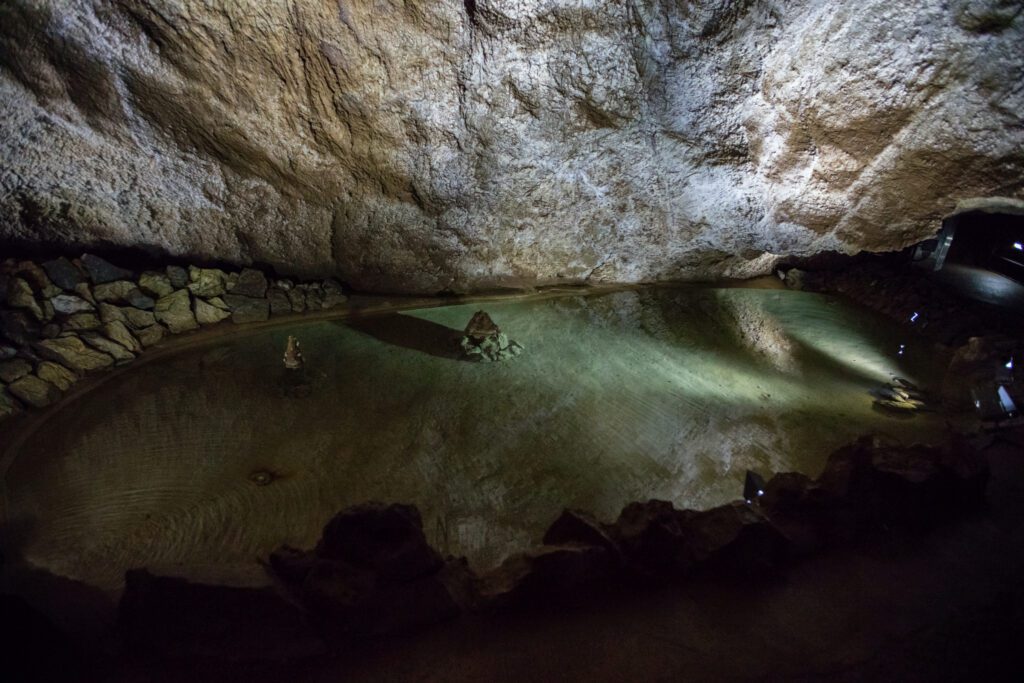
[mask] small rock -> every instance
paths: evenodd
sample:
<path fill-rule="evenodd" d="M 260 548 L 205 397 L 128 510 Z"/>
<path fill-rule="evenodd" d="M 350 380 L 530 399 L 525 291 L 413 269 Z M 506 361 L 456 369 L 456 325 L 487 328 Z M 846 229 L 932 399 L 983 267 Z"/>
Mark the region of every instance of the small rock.
<path fill-rule="evenodd" d="M 160 299 L 156 302 L 154 314 L 157 320 L 165 325 L 175 334 L 195 329 L 199 327 L 191 308 L 191 298 L 188 289 L 182 289 Z"/>
<path fill-rule="evenodd" d="M 128 363 L 135 359 L 135 355 L 122 345 L 110 339 L 98 332 L 89 331 L 80 333 L 81 339 L 91 346 L 98 350 L 110 355 L 115 361 L 115 365 L 120 365 Z"/>
<path fill-rule="evenodd" d="M 66 391 L 78 380 L 78 376 L 70 370 L 59 364 L 51 361 L 42 361 L 38 367 L 36 373 L 39 378 L 52 384 L 62 391 Z"/>
<path fill-rule="evenodd" d="M 74 331 L 98 329 L 101 325 L 101 321 L 95 313 L 79 313 L 70 316 L 65 320 L 62 326 L 62 331 Z"/>
<path fill-rule="evenodd" d="M 12 416 L 21 411 L 21 405 L 14 397 L 9 394 L 0 386 L 0 419 Z"/>
<path fill-rule="evenodd" d="M 49 261 L 43 263 L 42 266 L 51 280 L 58 286 L 67 291 L 74 291 L 77 285 L 81 284 L 86 282 L 86 277 L 71 261 L 64 257 L 59 258 Z"/>
<path fill-rule="evenodd" d="M 30 344 L 40 336 L 40 324 L 28 313 L 21 310 L 0 310 L 0 333 L 13 343 L 20 345 Z"/>
<path fill-rule="evenodd" d="M 73 290 L 81 298 L 95 305 L 97 302 L 92 292 L 91 288 L 87 282 L 83 282 L 76 285 Z"/>
<path fill-rule="evenodd" d="M 68 315 L 81 312 L 91 311 L 95 309 L 93 305 L 87 301 L 75 295 L 62 294 L 49 299 L 56 313 Z"/>
<path fill-rule="evenodd" d="M 122 322 L 126 322 L 125 310 L 130 310 L 104 302 L 100 302 L 98 308 L 100 319 L 104 324 L 117 321 Z"/>
<path fill-rule="evenodd" d="M 347 299 L 340 284 L 336 280 L 328 279 L 323 282 L 322 289 L 324 293 L 322 304 L 321 304 L 324 309 L 334 308 L 347 302 Z"/>
<path fill-rule="evenodd" d="M 165 272 L 171 285 L 175 289 L 181 289 L 186 287 L 189 283 L 189 275 L 185 268 L 178 266 L 171 265 L 166 267 Z"/>
<path fill-rule="evenodd" d="M 28 375 L 8 385 L 8 391 L 24 403 L 37 408 L 41 408 L 51 404 L 60 398 L 61 392 L 57 387 L 34 375 Z"/>
<path fill-rule="evenodd" d="M 172 294 L 175 288 L 166 274 L 152 271 L 147 271 L 142 273 L 139 279 L 139 287 L 145 293 L 157 299 Z"/>
<path fill-rule="evenodd" d="M 136 330 L 152 326 L 156 323 L 156 318 L 153 312 L 146 310 L 142 310 L 131 307 L 122 309 L 124 316 L 124 321 L 131 329 Z"/>
<path fill-rule="evenodd" d="M 286 293 L 293 312 L 299 313 L 305 312 L 306 308 L 305 294 L 303 290 L 296 288 L 286 290 Z"/>
<path fill-rule="evenodd" d="M 298 286 L 304 292 L 306 310 L 313 311 L 321 310 L 323 307 L 323 300 L 324 298 L 323 291 L 320 285 L 316 283 L 309 283 Z"/>
<path fill-rule="evenodd" d="M 0 359 L 4 360 L 8 359 L 13 358 L 17 355 L 18 351 L 15 347 L 8 344 L 0 343 Z"/>
<path fill-rule="evenodd" d="M 255 299 L 248 297 L 232 294 L 228 294 L 222 297 L 232 312 L 232 322 L 240 324 L 245 323 L 266 321 L 269 317 L 269 301 L 265 299 Z"/>
<path fill-rule="evenodd" d="M 135 353 L 140 353 L 143 349 L 142 345 L 132 334 L 123 322 L 119 321 L 113 321 L 103 326 L 103 333 L 110 339 L 129 350 Z"/>
<path fill-rule="evenodd" d="M 240 273 L 237 281 L 230 290 L 233 295 L 242 296 L 259 299 L 265 297 L 268 284 L 265 274 L 257 269 L 245 268 Z"/>
<path fill-rule="evenodd" d="M 121 280 L 96 285 L 93 290 L 93 294 L 95 299 L 100 302 L 117 303 L 125 303 L 130 293 L 138 288 L 133 281 Z"/>
<path fill-rule="evenodd" d="M 114 361 L 111 356 L 88 347 L 77 336 L 65 336 L 36 343 L 34 347 L 42 357 L 55 361 L 76 372 L 83 373 L 110 367 Z"/>
<path fill-rule="evenodd" d="M 26 360 L 19 358 L 0 362 L 0 381 L 11 383 L 31 373 L 33 368 L 31 363 Z"/>
<path fill-rule="evenodd" d="M 81 258 L 81 262 L 93 284 L 100 284 L 129 279 L 133 276 L 132 271 L 115 266 L 104 259 L 90 254 L 84 254 Z"/>
<path fill-rule="evenodd" d="M 292 313 L 292 306 L 286 291 L 277 287 L 273 287 L 268 290 L 268 298 L 270 305 L 270 309 L 271 315 L 283 315 Z"/>
<path fill-rule="evenodd" d="M 206 298 L 223 295 L 225 292 L 225 274 L 220 269 L 201 269 L 193 266 L 189 268 L 189 276 L 190 282 L 187 287 L 192 294 L 199 297 Z"/>
<path fill-rule="evenodd" d="M 43 339 L 51 339 L 59 336 L 62 331 L 61 325 L 51 322 L 43 326 L 40 334 Z"/>
<path fill-rule="evenodd" d="M 193 311 L 197 322 L 201 325 L 205 325 L 214 324 L 223 320 L 230 316 L 229 312 L 211 304 L 197 297 L 193 301 Z"/>
<path fill-rule="evenodd" d="M 27 281 L 38 295 L 46 299 L 51 298 L 61 293 L 61 288 L 54 285 L 47 275 L 43 268 L 30 261 L 22 261 L 16 265 L 16 272 Z"/>
<path fill-rule="evenodd" d="M 43 310 L 36 298 L 31 287 L 26 280 L 19 277 L 14 277 L 9 280 L 7 287 L 7 302 L 9 306 L 29 311 L 38 321 L 42 322 L 46 321 Z"/>
<path fill-rule="evenodd" d="M 159 324 L 154 325 L 136 330 L 136 336 L 144 348 L 148 348 L 160 342 L 163 338 L 166 332 L 166 328 Z"/>

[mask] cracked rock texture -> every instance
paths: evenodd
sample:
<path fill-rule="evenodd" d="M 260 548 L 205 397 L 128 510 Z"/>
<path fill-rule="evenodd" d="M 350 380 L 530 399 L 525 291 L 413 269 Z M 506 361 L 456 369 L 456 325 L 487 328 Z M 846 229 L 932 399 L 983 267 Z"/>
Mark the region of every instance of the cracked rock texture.
<path fill-rule="evenodd" d="M 962 199 L 1024 194 L 1024 14 L 1019 0 L 818 1 L 716 0 L 366 0 L 229 0 L 11 0 L 0 7 L 0 241 L 73 247 L 133 246 L 180 258 L 271 264 L 281 272 L 305 277 L 335 275 L 361 289 L 429 292 L 563 281 L 603 282 L 752 275 L 767 272 L 784 255 L 895 249 L 928 237 Z"/>

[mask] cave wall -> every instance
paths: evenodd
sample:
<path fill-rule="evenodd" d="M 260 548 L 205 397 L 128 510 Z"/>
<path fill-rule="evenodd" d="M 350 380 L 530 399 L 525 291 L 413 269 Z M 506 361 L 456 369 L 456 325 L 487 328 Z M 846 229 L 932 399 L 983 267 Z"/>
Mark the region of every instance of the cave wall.
<path fill-rule="evenodd" d="M 769 271 L 781 256 L 896 249 L 932 235 L 959 200 L 970 197 L 1024 197 L 1024 13 L 1017 0 L 861 0 L 281 0 L 8 0 L 0 6 L 0 242 L 74 248 L 132 246 L 171 256 L 271 265 L 287 275 L 339 277 L 360 289 L 430 292 L 564 281 L 603 282 L 755 275 Z"/>

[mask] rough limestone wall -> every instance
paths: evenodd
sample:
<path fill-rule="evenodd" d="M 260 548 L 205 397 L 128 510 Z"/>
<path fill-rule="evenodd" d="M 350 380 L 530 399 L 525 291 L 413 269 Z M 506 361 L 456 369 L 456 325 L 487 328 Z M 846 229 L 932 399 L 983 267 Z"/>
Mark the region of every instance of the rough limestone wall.
<path fill-rule="evenodd" d="M 1024 14 L 1019 0 L 691 0 L 10 0 L 0 5 L 0 241 L 83 247 L 136 246 L 187 258 L 270 264 L 288 276 L 338 276 L 359 289 L 425 291 L 572 280 L 621 281 L 751 275 L 768 271 L 781 255 L 896 249 L 930 235 L 961 198 L 1024 195 Z"/>

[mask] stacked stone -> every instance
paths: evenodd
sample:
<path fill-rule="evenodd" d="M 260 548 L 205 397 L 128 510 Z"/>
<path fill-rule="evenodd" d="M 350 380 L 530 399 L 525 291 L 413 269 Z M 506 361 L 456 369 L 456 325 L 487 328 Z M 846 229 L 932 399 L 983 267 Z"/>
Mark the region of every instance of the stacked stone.
<path fill-rule="evenodd" d="M 58 258 L 41 263 L 9 259 L 0 264 L 0 419 L 20 411 L 24 406 L 43 407 L 54 402 L 78 380 L 91 373 L 132 362 L 139 353 L 161 341 L 165 335 L 192 331 L 230 318 L 235 324 L 266 321 L 272 316 L 330 309 L 347 302 L 341 285 L 333 280 L 299 284 L 287 279 L 269 280 L 263 272 L 249 267 L 235 273 L 213 268 L 169 266 L 161 270 L 148 270 L 138 274 L 87 253 L 78 259 Z"/>

